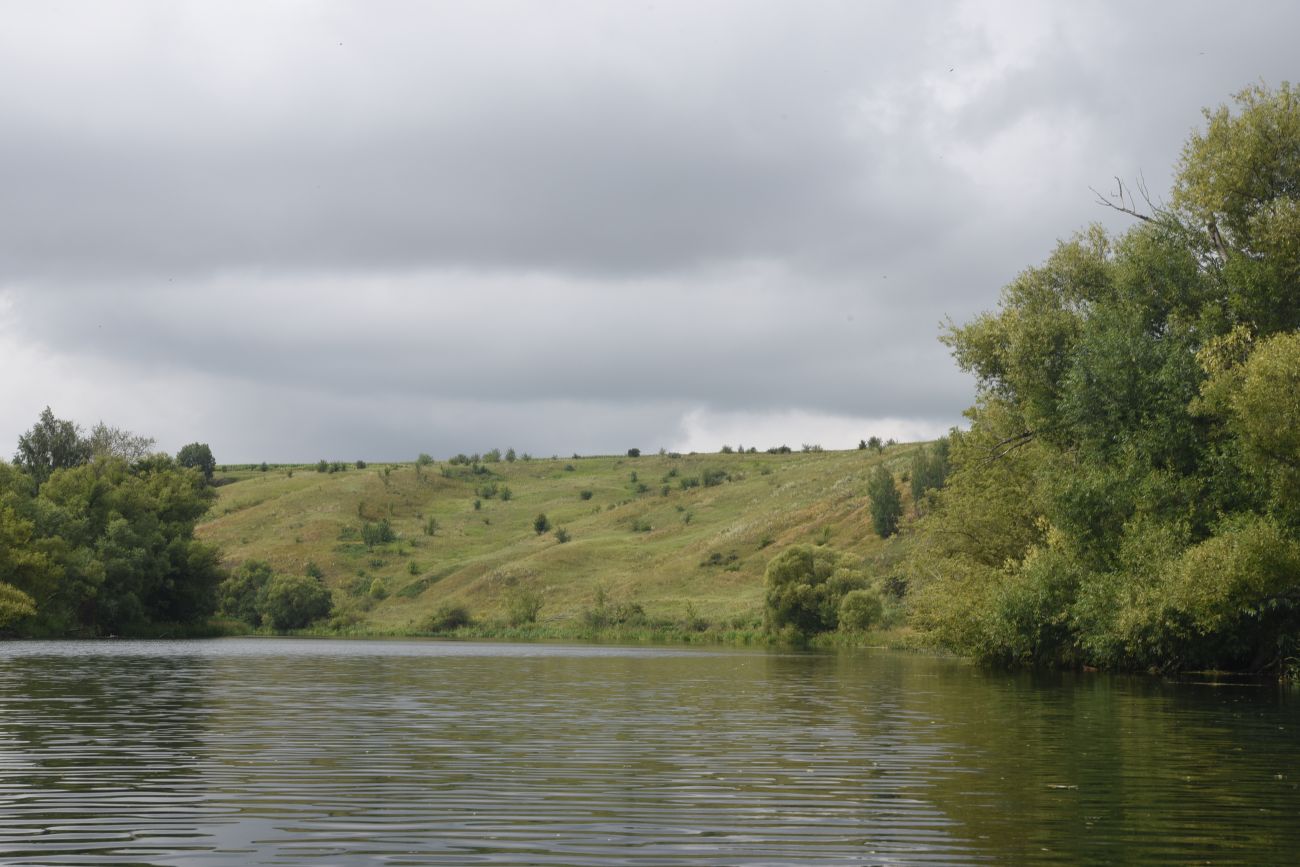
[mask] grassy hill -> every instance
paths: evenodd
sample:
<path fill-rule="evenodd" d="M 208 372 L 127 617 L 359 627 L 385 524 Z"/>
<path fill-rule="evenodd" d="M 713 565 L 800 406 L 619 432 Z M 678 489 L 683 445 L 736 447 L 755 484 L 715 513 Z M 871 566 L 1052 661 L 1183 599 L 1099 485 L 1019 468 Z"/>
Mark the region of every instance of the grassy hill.
<path fill-rule="evenodd" d="M 880 461 L 902 475 L 916 446 L 899 444 L 879 454 L 867 451 L 538 459 L 470 465 L 397 463 L 321 473 L 313 467 L 226 470 L 216 505 L 198 534 L 221 547 L 230 567 L 250 558 L 269 561 L 277 571 L 300 574 L 314 563 L 335 595 L 338 628 L 379 633 L 421 631 L 439 606 L 464 605 L 478 623 L 503 623 L 512 600 L 527 595 L 542 601 L 538 624 L 556 634 L 572 633 L 596 611 L 641 608 L 650 619 L 744 630 L 761 623 L 764 568 L 784 546 L 800 543 L 826 544 L 865 556 L 877 574 L 887 574 L 906 544 L 906 536 L 883 541 L 872 533 L 866 491 L 867 473 Z M 387 520 L 396 539 L 367 545 L 364 528 Z M 553 531 L 537 534 L 533 524 L 539 513 L 570 535 L 562 544 Z"/>

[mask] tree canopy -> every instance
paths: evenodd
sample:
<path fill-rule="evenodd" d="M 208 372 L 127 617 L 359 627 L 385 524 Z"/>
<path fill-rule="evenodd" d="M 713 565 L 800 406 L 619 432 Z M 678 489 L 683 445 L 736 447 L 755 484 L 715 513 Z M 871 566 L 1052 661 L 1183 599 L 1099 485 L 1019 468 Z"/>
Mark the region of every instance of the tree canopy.
<path fill-rule="evenodd" d="M 1300 101 L 1286 84 L 1276 90 L 1248 87 L 1231 106 L 1213 110 L 1183 152 L 1169 207 L 1143 214 L 1126 202 L 1116 206 L 1138 217 L 1130 230 L 1114 237 L 1096 226 L 1059 245 L 1044 264 L 1024 271 L 1004 289 L 999 309 L 949 329 L 945 338 L 960 366 L 978 379 L 970 430 L 950 437 L 948 482 L 921 523 L 920 542 L 909 564 L 915 622 L 952 647 L 1004 662 L 1155 668 L 1280 666 L 1300 650 L 1300 386 Z"/>
<path fill-rule="evenodd" d="M 206 619 L 215 609 L 215 589 L 221 577 L 217 550 L 194 539 L 194 527 L 215 497 L 200 472 L 182 467 L 166 455 L 141 455 L 136 447 L 145 440 L 120 431 L 105 441 L 117 445 L 97 450 L 72 422 L 60 420 L 47 408 L 34 428 L 21 438 L 15 464 L 0 463 L 0 628 L 32 635 L 122 634 L 160 623 L 195 623 Z M 134 460 L 119 453 L 130 445 Z"/>

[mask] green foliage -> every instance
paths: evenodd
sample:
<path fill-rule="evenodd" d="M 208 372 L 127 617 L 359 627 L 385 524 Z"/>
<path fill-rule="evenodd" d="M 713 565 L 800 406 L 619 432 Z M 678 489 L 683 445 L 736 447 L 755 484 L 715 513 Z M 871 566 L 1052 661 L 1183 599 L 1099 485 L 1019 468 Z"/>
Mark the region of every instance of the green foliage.
<path fill-rule="evenodd" d="M 589 489 L 584 489 L 579 492 L 580 499 L 586 501 L 591 499 L 593 495 L 593 491 Z"/>
<path fill-rule="evenodd" d="M 328 617 L 332 610 L 332 599 L 328 590 L 317 580 L 307 576 L 273 575 L 266 585 L 260 610 L 262 620 L 278 631 L 304 628 L 313 622 Z"/>
<path fill-rule="evenodd" d="M 274 574 L 270 565 L 263 561 L 250 560 L 243 563 L 233 571 L 220 583 L 217 593 L 219 614 L 248 623 L 253 626 L 261 625 L 264 611 L 266 590 Z"/>
<path fill-rule="evenodd" d="M 873 527 L 878 536 L 886 538 L 897 532 L 902 512 L 902 500 L 893 476 L 885 466 L 877 465 L 872 471 L 868 479 L 867 488 Z"/>
<path fill-rule="evenodd" d="M 367 549 L 372 549 L 377 545 L 396 541 L 396 535 L 389 520 L 385 518 L 377 522 L 367 521 L 363 524 L 361 534 L 363 542 Z"/>
<path fill-rule="evenodd" d="M 214 612 L 216 586 L 221 577 L 216 550 L 193 539 L 194 527 L 215 495 L 199 473 L 178 466 L 172 458 L 158 453 L 131 463 L 110 455 L 70 467 L 54 468 L 38 489 L 34 478 L 0 461 L 0 580 L 34 601 L 37 611 L 20 622 L 21 630 L 47 634 L 139 632 L 156 623 L 195 623 Z"/>
<path fill-rule="evenodd" d="M 505 460 L 510 463 L 515 462 L 517 457 L 514 448 L 508 448 L 504 456 Z"/>
<path fill-rule="evenodd" d="M 1279 669 L 1300 642 L 1300 335 L 1300 99 L 1288 84 L 1274 91 L 1256 85 L 1237 96 L 1236 109 L 1217 108 L 1184 150 L 1170 206 L 1116 238 L 1096 228 L 1059 245 L 1045 263 L 1024 272 L 1004 290 L 998 311 L 950 329 L 945 338 L 960 365 L 978 378 L 979 396 L 969 431 L 951 436 L 946 483 L 932 487 L 926 455 L 910 467 L 914 497 L 928 509 L 906 572 L 913 623 L 950 647 L 1003 663 L 1170 669 L 1193 666 Z"/>
<path fill-rule="evenodd" d="M 847 591 L 841 600 L 838 612 L 838 628 L 847 631 L 865 631 L 872 628 L 880 621 L 883 611 L 883 603 L 879 594 L 875 590 L 861 589 Z"/>
<path fill-rule="evenodd" d="M 927 493 L 941 489 L 946 481 L 949 470 L 949 460 L 950 444 L 945 437 L 928 446 L 922 446 L 913 455 L 909 470 L 909 481 L 914 505 L 918 512 L 922 512 Z"/>
<path fill-rule="evenodd" d="M 484 463 L 500 463 L 502 456 L 501 450 L 494 448 L 485 453 L 482 459 Z"/>
<path fill-rule="evenodd" d="M 533 522 L 533 529 L 539 536 L 551 529 L 551 524 L 545 513 L 539 513 L 535 518 Z"/>
<path fill-rule="evenodd" d="M 558 543 L 563 544 L 571 540 L 571 536 L 567 529 L 561 527 L 554 530 L 554 535 Z"/>
<path fill-rule="evenodd" d="M 355 461 L 354 465 L 356 469 L 367 469 L 367 461 L 359 459 Z"/>
<path fill-rule="evenodd" d="M 26 433 L 20 436 L 14 463 L 41 484 L 56 470 L 76 467 L 88 462 L 92 456 L 92 443 L 81 436 L 80 429 L 71 421 L 56 419 L 48 405 L 42 412 L 37 423 Z"/>
<path fill-rule="evenodd" d="M 471 624 L 471 615 L 465 606 L 447 603 L 437 607 L 425 624 L 426 631 L 435 632 L 448 632 Z"/>
<path fill-rule="evenodd" d="M 0 582 L 0 629 L 4 629 L 13 623 L 35 615 L 36 611 L 35 601 L 27 594 L 8 583 Z"/>
<path fill-rule="evenodd" d="M 439 522 L 435 517 L 431 516 L 426 519 L 422 529 L 425 536 L 432 536 L 436 535 L 439 528 Z"/>
<path fill-rule="evenodd" d="M 507 621 L 511 627 L 515 627 L 535 623 L 543 605 L 543 599 L 540 593 L 515 588 L 508 596 L 506 601 Z"/>
<path fill-rule="evenodd" d="M 627 456 L 633 458 L 640 457 L 641 452 L 639 448 L 630 448 L 627 452 Z"/>
<path fill-rule="evenodd" d="M 838 625 L 841 602 L 849 591 L 865 589 L 867 582 L 862 565 L 856 558 L 829 548 L 802 545 L 788 547 L 769 562 L 765 575 L 766 618 L 769 629 L 778 630 L 790 628 L 804 635 L 835 630 Z"/>

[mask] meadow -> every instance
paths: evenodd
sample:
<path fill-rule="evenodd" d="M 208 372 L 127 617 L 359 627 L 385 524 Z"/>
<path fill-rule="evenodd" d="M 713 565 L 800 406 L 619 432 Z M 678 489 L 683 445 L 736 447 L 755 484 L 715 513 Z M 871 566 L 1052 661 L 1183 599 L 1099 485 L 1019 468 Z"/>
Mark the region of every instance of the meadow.
<path fill-rule="evenodd" d="M 318 465 L 221 468 L 217 499 L 197 535 L 221 548 L 227 568 L 252 560 L 267 561 L 277 573 L 318 575 L 333 594 L 335 607 L 327 631 L 345 634 L 406 634 L 434 632 L 520 637 L 572 637 L 612 631 L 626 637 L 656 636 L 752 639 L 763 627 L 764 568 L 775 554 L 793 544 L 826 545 L 864 557 L 871 574 L 887 578 L 909 547 L 907 532 L 883 541 L 873 532 L 866 490 L 868 473 L 879 463 L 904 476 L 917 445 L 892 445 L 883 450 L 807 451 L 501 459 L 464 462 L 430 461 L 384 464 L 325 462 Z"/>

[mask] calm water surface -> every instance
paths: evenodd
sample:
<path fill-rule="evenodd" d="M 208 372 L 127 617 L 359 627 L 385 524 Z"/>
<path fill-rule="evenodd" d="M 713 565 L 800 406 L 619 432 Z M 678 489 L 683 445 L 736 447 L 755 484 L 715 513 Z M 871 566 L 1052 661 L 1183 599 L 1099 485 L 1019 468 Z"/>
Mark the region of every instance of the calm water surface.
<path fill-rule="evenodd" d="M 987 673 L 957 661 L 883 652 L 812 654 L 420 642 L 240 640 L 198 642 L 0 643 L 0 864 L 360 864 L 1121 863 L 1293 863 L 1300 851 L 1300 695 L 1272 686 L 1081 675 L 1021 676 Z"/>

